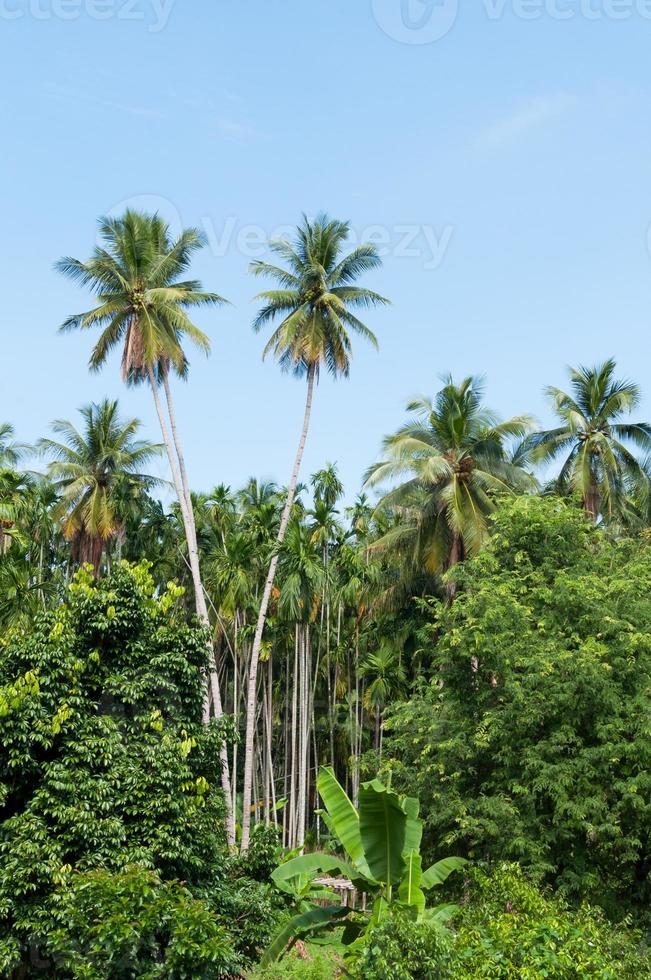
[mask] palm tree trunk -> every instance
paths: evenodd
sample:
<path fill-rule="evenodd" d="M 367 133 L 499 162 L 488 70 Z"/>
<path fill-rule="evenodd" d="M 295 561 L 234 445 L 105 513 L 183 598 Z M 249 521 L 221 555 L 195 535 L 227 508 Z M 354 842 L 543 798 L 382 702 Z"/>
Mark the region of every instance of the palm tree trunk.
<path fill-rule="evenodd" d="M 583 501 L 583 508 L 586 514 L 592 521 L 596 522 L 599 514 L 599 491 L 597 481 L 593 472 L 591 473 L 590 480 L 590 486 L 588 491 L 585 495 Z"/>
<path fill-rule="evenodd" d="M 186 495 L 179 468 L 185 473 L 185 468 L 178 438 L 169 385 L 165 378 L 165 387 L 169 413 L 178 459 L 178 466 L 158 391 L 158 388 L 153 368 L 149 366 L 148 375 L 168 459 L 185 529 L 189 560 L 195 594 L 195 604 L 198 617 L 205 626 L 209 626 L 208 613 L 201 578 L 195 529 L 191 503 Z M 232 846 L 235 842 L 234 816 L 231 804 L 231 793 L 227 749 L 224 743 L 220 751 L 221 771 L 221 780 L 226 811 L 226 823 L 228 843 Z M 219 718 L 223 715 L 219 683 L 214 664 L 214 649 L 209 642 L 209 669 L 210 685 L 215 715 Z M 208 716 L 208 696 L 206 696 L 206 707 L 203 715 Z"/>
<path fill-rule="evenodd" d="M 167 371 L 163 371 L 163 381 L 173 441 L 179 466 L 179 481 L 185 504 L 185 515 L 190 533 L 188 543 L 189 557 L 195 591 L 195 600 L 197 613 L 205 624 L 209 626 L 209 621 L 206 602 L 201 579 L 195 521 L 186 467 L 177 429 L 174 407 Z M 220 699 L 220 715 L 221 713 L 221 697 Z"/>
<path fill-rule="evenodd" d="M 446 572 L 459 562 L 464 560 L 465 552 L 463 539 L 460 534 L 453 532 L 453 536 L 446 564 Z M 447 581 L 445 585 L 445 592 L 449 605 L 453 602 L 458 590 L 457 582 Z"/>
<path fill-rule="evenodd" d="M 250 810 L 255 720 L 255 708 L 258 666 L 262 639 L 279 557 L 279 549 L 284 540 L 294 499 L 310 421 L 315 375 L 314 367 L 310 367 L 307 378 L 307 392 L 303 425 L 286 500 L 282 515 L 276 542 L 277 546 L 271 559 L 260 606 L 251 656 L 248 684 L 243 790 L 243 817 L 241 847 L 243 852 L 248 849 L 250 834 Z"/>

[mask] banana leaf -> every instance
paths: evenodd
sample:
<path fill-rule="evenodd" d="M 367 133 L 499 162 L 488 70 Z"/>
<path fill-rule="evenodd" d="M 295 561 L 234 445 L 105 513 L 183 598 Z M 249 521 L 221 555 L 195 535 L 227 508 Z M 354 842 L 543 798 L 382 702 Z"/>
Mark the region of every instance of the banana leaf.
<path fill-rule="evenodd" d="M 400 881 L 405 871 L 404 853 L 407 823 L 407 815 L 401 806 L 399 797 L 376 779 L 361 785 L 359 796 L 359 831 L 365 858 L 371 873 L 372 878 L 381 883 L 394 884 Z"/>
<path fill-rule="evenodd" d="M 467 863 L 466 859 L 455 857 L 451 857 L 440 860 L 424 872 L 422 876 L 421 887 L 427 889 L 442 884 L 453 871 L 459 870 L 464 867 Z"/>
<path fill-rule="evenodd" d="M 339 906 L 320 907 L 316 906 L 311 909 L 294 917 L 278 932 L 265 952 L 261 960 L 261 965 L 266 966 L 276 961 L 282 954 L 289 943 L 293 944 L 302 936 L 308 933 L 331 927 L 340 919 L 349 914 L 350 909 Z"/>

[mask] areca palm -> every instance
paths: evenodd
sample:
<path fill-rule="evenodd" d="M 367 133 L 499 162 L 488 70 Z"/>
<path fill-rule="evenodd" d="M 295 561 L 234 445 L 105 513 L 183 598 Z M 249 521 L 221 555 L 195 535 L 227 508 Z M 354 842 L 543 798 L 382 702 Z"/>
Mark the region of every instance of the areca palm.
<path fill-rule="evenodd" d="M 611 358 L 599 366 L 570 369 L 570 393 L 550 386 L 546 390 L 560 423 L 556 428 L 535 433 L 525 442 L 525 449 L 536 462 L 546 463 L 565 456 L 556 483 L 561 492 L 573 491 L 579 494 L 586 514 L 595 519 L 622 515 L 631 491 L 647 498 L 649 481 L 645 466 L 634 456 L 633 447 L 649 453 L 651 449 L 651 424 L 644 422 L 620 421 L 638 406 L 641 392 L 635 383 L 615 378 L 616 362 Z"/>
<path fill-rule="evenodd" d="M 267 613 L 278 562 L 278 550 L 283 543 L 296 491 L 296 486 L 309 426 L 315 382 L 324 368 L 335 377 L 348 376 L 352 351 L 351 332 L 377 346 L 375 335 L 356 315 L 357 311 L 387 304 L 387 300 L 377 293 L 355 284 L 363 273 L 376 269 L 381 265 L 381 258 L 373 244 L 361 244 L 347 254 L 342 254 L 350 229 L 349 224 L 320 214 L 313 222 L 304 217 L 293 242 L 273 241 L 269 248 L 283 265 L 260 261 L 253 262 L 251 269 L 254 275 L 275 280 L 278 288 L 262 292 L 258 297 L 262 304 L 253 324 L 256 332 L 271 324 L 276 324 L 262 355 L 272 354 L 283 369 L 307 380 L 307 387 L 303 426 L 277 536 L 277 547 L 271 559 L 259 610 L 251 657 L 248 685 L 243 808 L 242 849 L 246 851 L 249 842 L 255 712 L 258 663 Z"/>
<path fill-rule="evenodd" d="M 402 664 L 401 651 L 395 643 L 387 640 L 375 651 L 368 654 L 359 669 L 360 677 L 367 681 L 365 696 L 366 707 L 375 711 L 376 720 L 375 747 L 381 751 L 383 715 L 389 701 L 403 692 L 406 686 L 407 676 Z"/>
<path fill-rule="evenodd" d="M 99 574 L 102 555 L 107 543 L 117 532 L 121 525 L 120 512 L 125 495 L 141 494 L 159 481 L 154 477 L 141 472 L 141 468 L 160 452 L 161 447 L 135 438 L 140 425 L 138 419 L 120 420 L 117 401 L 106 400 L 101 403 L 88 405 L 80 409 L 84 424 L 81 433 L 70 421 L 60 420 L 53 423 L 53 429 L 60 439 L 41 439 L 38 445 L 39 450 L 52 458 L 47 471 L 60 496 L 59 510 L 65 537 L 72 542 L 73 560 L 92 563 L 95 575 Z"/>
<path fill-rule="evenodd" d="M 378 542 L 378 547 L 388 549 L 398 556 L 409 574 L 439 574 L 480 549 L 488 534 L 488 519 L 500 494 L 531 489 L 536 481 L 508 454 L 508 440 L 523 438 L 533 425 L 530 416 L 521 415 L 502 422 L 482 404 L 483 386 L 478 378 L 468 377 L 457 386 L 450 377 L 433 401 L 426 398 L 417 399 L 407 406 L 415 417 L 384 441 L 384 458 L 369 470 L 366 480 L 367 486 L 376 486 L 391 481 L 400 481 L 379 502 L 378 511 L 392 511 L 398 520 Z M 454 596 L 454 585 L 449 582 L 446 588 L 449 599 Z"/>

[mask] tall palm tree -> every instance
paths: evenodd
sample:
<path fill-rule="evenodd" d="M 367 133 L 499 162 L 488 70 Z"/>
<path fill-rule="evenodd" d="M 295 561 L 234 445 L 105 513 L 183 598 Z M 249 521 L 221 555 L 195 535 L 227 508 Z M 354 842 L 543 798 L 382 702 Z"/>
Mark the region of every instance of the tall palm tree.
<path fill-rule="evenodd" d="M 120 218 L 100 218 L 99 232 L 102 242 L 86 262 L 67 257 L 57 263 L 58 270 L 96 295 L 98 303 L 91 311 L 67 317 L 61 330 L 100 328 L 101 334 L 91 354 L 90 367 L 95 371 L 103 366 L 110 352 L 120 345 L 122 349 L 122 378 L 128 383 L 137 384 L 147 380 L 151 388 L 182 516 L 195 595 L 196 612 L 205 626 L 209 625 L 208 611 L 202 583 L 193 510 L 187 473 L 177 427 L 169 379 L 170 370 L 183 378 L 187 377 L 189 364 L 181 343 L 187 337 L 207 355 L 210 348 L 208 337 L 189 319 L 188 311 L 196 307 L 220 305 L 226 301 L 215 293 L 204 291 L 198 281 L 184 278 L 194 255 L 204 244 L 204 237 L 195 229 L 186 229 L 174 240 L 167 225 L 159 216 L 128 210 Z M 222 715 L 221 694 L 215 668 L 210 670 L 210 688 L 215 716 Z M 225 747 L 222 754 L 222 783 L 227 801 L 231 798 Z M 234 841 L 233 815 L 227 814 L 228 836 Z M 165 392 L 169 425 L 159 395 L 160 384 Z M 210 704 L 207 696 L 205 718 L 209 717 Z"/>
<path fill-rule="evenodd" d="M 530 417 L 521 415 L 502 422 L 482 404 L 483 386 L 479 379 L 470 376 L 457 385 L 450 377 L 434 399 L 420 398 L 406 406 L 416 416 L 384 441 L 384 458 L 367 472 L 366 485 L 372 486 L 403 479 L 379 501 L 378 511 L 392 511 L 398 519 L 376 544 L 399 556 L 408 575 L 439 574 L 480 549 L 488 535 L 488 518 L 494 509 L 496 497 L 501 494 L 532 489 L 536 482 L 508 454 L 508 440 L 523 438 L 533 426 Z M 453 599 L 456 587 L 450 581 L 446 586 L 448 598 Z"/>
<path fill-rule="evenodd" d="M 92 563 L 95 575 L 99 575 L 102 556 L 108 541 L 116 535 L 121 525 L 120 510 L 124 495 L 141 494 L 160 481 L 142 472 L 141 468 L 160 452 L 162 447 L 135 438 L 140 425 L 137 419 L 123 420 L 119 417 L 117 401 L 104 400 L 101 404 L 90 404 L 80 409 L 84 424 L 81 432 L 68 420 L 56 420 L 52 427 L 60 440 L 41 439 L 38 444 L 39 451 L 52 458 L 47 472 L 60 496 L 59 510 L 65 537 L 72 542 L 73 561 Z"/>
<path fill-rule="evenodd" d="M 648 454 L 651 450 L 651 424 L 644 422 L 618 421 L 638 407 L 641 390 L 631 381 L 617 379 L 615 359 L 610 359 L 602 364 L 591 368 L 570 369 L 570 393 L 551 386 L 545 389 L 560 423 L 556 428 L 531 434 L 523 447 L 535 462 L 548 463 L 563 455 L 564 460 L 556 482 L 557 490 L 575 492 L 580 495 L 584 511 L 594 520 L 621 515 L 631 492 L 648 496 L 649 479 L 644 465 L 636 458 L 631 447 L 639 448 Z"/>
<path fill-rule="evenodd" d="M 375 336 L 353 311 L 387 304 L 387 300 L 377 293 L 354 284 L 363 273 L 379 268 L 381 260 L 376 248 L 370 244 L 362 244 L 346 255 L 341 254 L 349 234 L 349 224 L 320 215 L 313 221 L 304 216 L 302 224 L 297 228 L 294 242 L 275 241 L 270 244 L 271 251 L 284 263 L 285 267 L 261 261 L 254 262 L 251 267 L 253 274 L 274 280 L 279 287 L 259 294 L 262 306 L 254 322 L 254 330 L 259 331 L 269 324 L 277 323 L 264 349 L 263 356 L 272 353 L 283 369 L 307 380 L 307 387 L 303 426 L 277 535 L 276 548 L 271 558 L 259 609 L 252 650 L 248 682 L 243 805 L 242 850 L 249 848 L 250 814 L 258 664 L 266 618 L 279 556 L 278 551 L 284 539 L 296 491 L 296 487 L 310 420 L 314 385 L 324 367 L 335 377 L 349 375 L 352 346 L 349 330 L 378 346 Z"/>
<path fill-rule="evenodd" d="M 199 282 L 182 278 L 187 272 L 193 256 L 205 243 L 197 229 L 185 229 L 175 241 L 171 238 L 168 226 L 159 216 L 127 210 L 121 218 L 100 218 L 99 232 L 102 243 L 87 262 L 65 257 L 57 263 L 58 270 L 95 294 L 99 303 L 91 311 L 67 317 L 61 330 L 100 328 L 102 332 L 90 356 L 90 369 L 99 371 L 114 348 L 122 346 L 122 379 L 131 385 L 147 380 L 151 387 L 185 528 L 198 616 L 207 624 L 208 616 L 201 580 L 193 512 L 186 469 L 179 438 L 169 382 L 170 369 L 183 378 L 187 377 L 188 361 L 181 344 L 186 336 L 206 354 L 210 348 L 208 337 L 190 321 L 187 311 L 198 306 L 225 303 L 217 294 L 203 291 Z M 169 428 L 159 396 L 160 385 L 165 391 L 169 420 Z"/>

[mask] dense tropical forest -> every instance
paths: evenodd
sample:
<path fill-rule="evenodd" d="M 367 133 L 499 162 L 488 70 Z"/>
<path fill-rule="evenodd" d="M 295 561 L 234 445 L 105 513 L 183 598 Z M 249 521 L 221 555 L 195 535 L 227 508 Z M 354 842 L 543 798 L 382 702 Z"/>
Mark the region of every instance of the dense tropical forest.
<path fill-rule="evenodd" d="M 173 399 L 179 380 L 191 384 L 190 350 L 209 353 L 211 340 L 193 321 L 194 310 L 225 302 L 192 277 L 192 260 L 204 241 L 193 228 L 174 238 L 160 216 L 129 211 L 99 223 L 100 242 L 88 259 L 62 258 L 56 267 L 80 287 L 80 307 L 60 328 L 87 333 L 92 372 L 119 351 L 124 384 L 148 388 L 161 426 L 155 442 L 103 391 L 74 418 L 55 420 L 36 445 L 21 444 L 19 416 L 0 425 L 0 975 L 13 978 L 334 978 L 637 978 L 651 975 L 648 951 L 651 860 L 651 424 L 638 418 L 639 386 L 620 376 L 615 360 L 569 369 L 566 387 L 547 389 L 554 427 L 544 430 L 528 413 L 502 420 L 487 406 L 481 377 L 434 379 L 431 393 L 408 403 L 359 487 L 343 487 L 334 461 L 311 474 L 300 466 L 321 375 L 348 376 L 355 342 L 375 344 L 372 311 L 390 300 L 366 287 L 365 276 L 382 265 L 374 245 L 349 246 L 349 225 L 323 215 L 300 223 L 292 240 L 271 241 L 268 261 L 254 261 L 250 273 L 263 282 L 252 327 L 263 335 L 263 354 L 305 383 L 295 459 L 275 484 L 258 479 L 199 492 L 186 468 Z M 168 481 L 155 478 L 157 456 L 167 463 Z"/>

